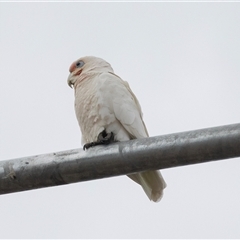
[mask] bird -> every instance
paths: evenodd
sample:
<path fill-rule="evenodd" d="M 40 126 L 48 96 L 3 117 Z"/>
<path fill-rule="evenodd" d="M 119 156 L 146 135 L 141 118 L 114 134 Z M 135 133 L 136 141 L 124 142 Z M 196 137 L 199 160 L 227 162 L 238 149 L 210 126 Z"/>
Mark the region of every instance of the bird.
<path fill-rule="evenodd" d="M 113 69 L 108 62 L 100 58 L 92 56 L 85 56 L 73 62 L 70 66 L 67 82 L 69 86 L 74 88 L 75 96 L 75 112 L 82 135 L 82 139 L 83 149 L 86 150 L 97 145 L 111 144 L 112 142 L 123 141 L 128 141 L 134 139 L 146 138 L 150 136 L 143 120 L 143 116 L 140 104 L 130 87 L 128 83 L 115 74 Z M 163 189 L 167 186 L 159 170 L 150 170 L 138 173 L 130 174 L 127 176 L 140 185 L 141 185 L 149 199 L 154 202 L 159 202 L 163 195 Z"/>

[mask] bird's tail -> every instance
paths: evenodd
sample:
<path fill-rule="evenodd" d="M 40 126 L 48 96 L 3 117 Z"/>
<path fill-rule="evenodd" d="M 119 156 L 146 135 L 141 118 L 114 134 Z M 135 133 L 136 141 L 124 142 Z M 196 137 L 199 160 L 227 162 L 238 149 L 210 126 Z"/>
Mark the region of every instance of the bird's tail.
<path fill-rule="evenodd" d="M 128 175 L 131 179 L 140 184 L 145 192 L 149 199 L 155 202 L 159 202 L 161 199 L 163 195 L 163 190 L 166 186 L 166 184 L 160 172 L 161 171 L 148 171 L 144 172 Z"/>

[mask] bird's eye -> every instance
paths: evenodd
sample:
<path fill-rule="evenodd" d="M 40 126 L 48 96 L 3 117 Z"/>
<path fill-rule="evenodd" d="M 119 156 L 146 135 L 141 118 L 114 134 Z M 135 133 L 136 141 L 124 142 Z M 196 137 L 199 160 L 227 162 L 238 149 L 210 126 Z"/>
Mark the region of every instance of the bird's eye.
<path fill-rule="evenodd" d="M 83 66 L 84 64 L 85 63 L 81 60 L 76 63 L 76 67 L 79 68 Z"/>

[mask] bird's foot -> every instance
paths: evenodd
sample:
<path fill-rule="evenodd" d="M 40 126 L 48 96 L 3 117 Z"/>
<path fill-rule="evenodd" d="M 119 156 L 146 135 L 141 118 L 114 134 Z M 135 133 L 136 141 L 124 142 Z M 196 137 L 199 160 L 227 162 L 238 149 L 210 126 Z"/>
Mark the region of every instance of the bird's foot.
<path fill-rule="evenodd" d="M 87 143 L 83 146 L 83 150 L 84 150 L 97 145 L 101 145 L 108 144 L 114 142 L 114 136 L 112 132 L 107 134 L 105 130 L 101 132 L 98 136 L 98 138 L 96 142 L 93 142 Z"/>
<path fill-rule="evenodd" d="M 101 143 L 99 144 L 108 144 L 114 141 L 114 136 L 112 132 L 111 133 L 107 133 L 105 130 L 103 131 L 98 135 L 98 139 L 97 141 Z"/>

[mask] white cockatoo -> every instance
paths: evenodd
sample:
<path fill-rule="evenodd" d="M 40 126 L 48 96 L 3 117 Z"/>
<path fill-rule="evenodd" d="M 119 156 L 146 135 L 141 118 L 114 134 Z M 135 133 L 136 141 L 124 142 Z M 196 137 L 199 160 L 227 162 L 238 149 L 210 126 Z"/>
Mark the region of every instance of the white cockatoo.
<path fill-rule="evenodd" d="M 148 137 L 148 133 L 142 118 L 142 114 L 140 105 L 136 97 L 130 88 L 128 83 L 115 74 L 110 64 L 101 58 L 89 56 L 79 59 L 71 64 L 69 71 L 68 85 L 75 88 L 75 109 L 76 115 L 82 134 L 82 142 L 85 150 L 96 145 L 109 143 L 115 141 L 126 141 L 131 139 L 144 138 Z M 161 171 L 148 171 L 129 175 L 130 178 L 141 185 L 150 200 L 157 202 L 161 199 L 166 184 L 160 172 Z"/>

